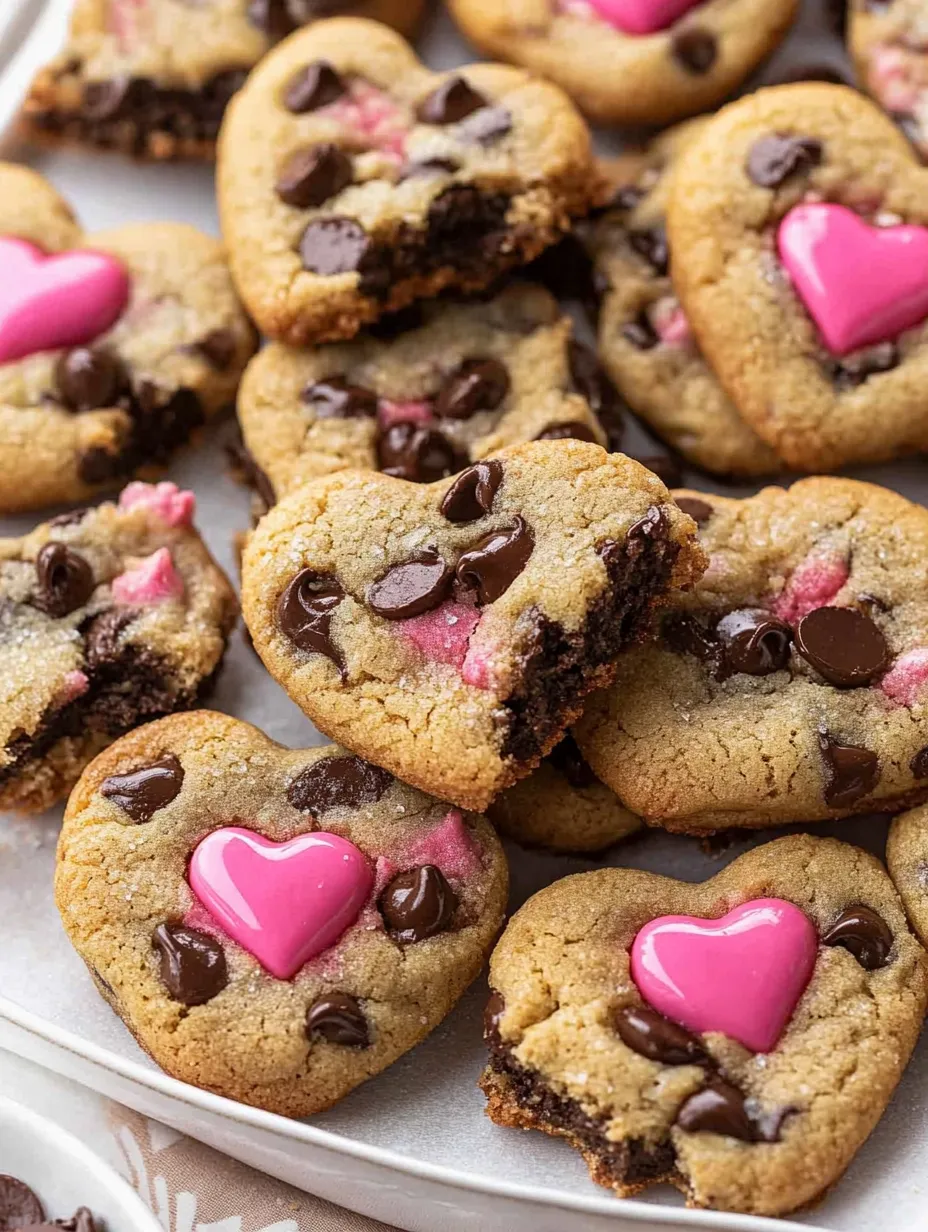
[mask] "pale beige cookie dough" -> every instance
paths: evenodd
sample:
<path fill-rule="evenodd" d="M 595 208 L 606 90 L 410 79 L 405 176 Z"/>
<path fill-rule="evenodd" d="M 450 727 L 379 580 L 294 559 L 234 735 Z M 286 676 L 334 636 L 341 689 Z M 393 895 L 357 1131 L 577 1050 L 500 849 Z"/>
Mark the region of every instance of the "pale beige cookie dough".
<path fill-rule="evenodd" d="M 861 85 L 900 126 L 923 158 L 928 154 L 928 15 L 921 0 L 895 0 L 886 4 L 873 4 L 865 0 L 848 0 L 848 45 Z"/>
<path fill-rule="evenodd" d="M 923 805 L 901 815 L 894 820 L 889 832 L 886 855 L 889 872 L 902 899 L 912 925 L 924 944 L 928 945 L 928 806 Z"/>

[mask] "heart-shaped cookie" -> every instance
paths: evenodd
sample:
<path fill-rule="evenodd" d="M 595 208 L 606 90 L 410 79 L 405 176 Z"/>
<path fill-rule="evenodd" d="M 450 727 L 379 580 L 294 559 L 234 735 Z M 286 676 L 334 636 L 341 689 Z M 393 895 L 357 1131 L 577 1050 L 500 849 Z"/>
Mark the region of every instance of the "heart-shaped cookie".
<path fill-rule="evenodd" d="M 791 467 L 809 470 L 833 469 L 852 462 L 879 461 L 928 447 L 928 409 L 920 390 L 928 368 L 928 209 L 925 204 L 928 179 L 902 134 L 867 100 L 843 86 L 807 83 L 765 90 L 731 105 L 712 120 L 682 157 L 673 182 L 668 211 L 668 233 L 674 257 L 674 284 L 703 352 L 744 419 Z"/>
<path fill-rule="evenodd" d="M 59 845 L 55 892 L 65 929 L 101 992 L 147 1051 L 169 1074 L 204 1088 L 285 1115 L 304 1116 L 325 1108 L 397 1059 L 438 1025 L 479 971 L 503 920 L 508 884 L 505 857 L 491 827 L 483 819 L 448 808 L 338 747 L 286 750 L 243 721 L 201 710 L 146 726 L 121 740 L 89 766 L 71 796 Z"/>
<path fill-rule="evenodd" d="M 194 705 L 218 671 L 238 611 L 234 593 L 193 527 L 194 497 L 173 485 L 133 483 L 112 503 L 59 516 L 20 539 L 0 539 L 0 808 L 39 811 L 66 794 L 91 758 L 126 731 L 140 723 Z"/>
<path fill-rule="evenodd" d="M 588 363 L 589 352 L 571 338 L 571 325 L 549 293 L 537 286 L 516 282 L 489 301 L 425 305 L 396 337 L 363 334 L 350 342 L 298 351 L 275 343 L 263 348 L 248 367 L 237 404 L 244 444 L 251 458 L 245 473 L 255 483 L 255 465 L 266 477 L 265 494 L 277 498 L 308 479 L 347 468 L 378 470 L 416 482 L 433 482 L 503 448 L 534 439 L 574 438 L 606 444 L 595 413 L 609 396 L 610 386 Z"/>
<path fill-rule="evenodd" d="M 811 1203 L 837 1180 L 874 1127 L 900 1078 L 919 1034 L 928 1000 L 928 957 L 909 930 L 901 901 L 880 862 L 867 852 L 833 840 L 802 835 L 780 839 L 745 854 L 711 880 L 694 885 L 627 868 L 607 868 L 565 878 L 535 895 L 513 916 L 492 956 L 486 1024 L 491 1059 L 481 1082 L 495 1123 L 563 1137 L 583 1154 L 594 1180 L 626 1197 L 662 1181 L 678 1187 L 692 1206 L 778 1216 Z M 758 1053 L 737 1039 L 747 1024 L 767 1050 Z M 659 961 L 642 973 L 643 958 Z"/>
<path fill-rule="evenodd" d="M 928 124 L 926 118 L 925 100 L 928 95 L 928 57 L 925 52 L 923 29 L 924 10 L 919 0 L 896 0 L 891 4 L 874 4 L 856 0 L 848 6 L 848 45 L 861 87 L 869 92 L 880 106 L 889 113 L 923 157 L 928 153 Z"/>
<path fill-rule="evenodd" d="M 243 606 L 254 644 L 269 670 L 322 731 L 405 780 L 463 807 L 483 809 L 496 793 L 525 775 L 559 740 L 590 689 L 611 679 L 618 653 L 647 632 L 652 611 L 677 587 L 691 585 L 704 565 L 692 522 L 676 508 L 661 482 L 637 463 L 592 444 L 566 440 L 520 445 L 439 484 L 419 485 L 383 475 L 350 471 L 309 482 L 283 499 L 252 533 L 243 557 Z"/>
<path fill-rule="evenodd" d="M 24 134 L 43 143 L 78 142 L 150 158 L 211 158 L 226 105 L 256 62 L 279 40 L 313 19 L 348 13 L 384 22 L 409 35 L 414 31 L 422 15 L 424 0 L 223 0 L 223 4 L 159 0 L 75 0 L 68 39 L 62 51 L 37 74 L 24 105 L 22 123 Z"/>
<path fill-rule="evenodd" d="M 200 424 L 233 399 L 242 370 L 255 348 L 254 333 L 236 297 L 220 245 L 212 238 L 178 223 L 138 223 L 86 236 L 52 186 L 26 167 L 0 164 L 0 513 L 86 499 L 139 471 L 163 465 Z"/>
<path fill-rule="evenodd" d="M 295 345 L 351 337 L 361 325 L 448 287 L 480 291 L 505 271 L 533 257 L 568 229 L 571 215 L 584 212 L 594 187 L 589 135 L 580 116 L 557 88 L 510 67 L 477 64 L 455 73 L 430 73 L 398 35 L 374 22 L 344 18 L 318 23 L 290 38 L 262 61 L 229 108 L 219 147 L 218 188 L 222 224 L 236 282 L 253 317 L 267 335 Z"/>
<path fill-rule="evenodd" d="M 652 823 L 688 833 L 841 817 L 855 813 L 902 811 L 928 794 L 928 511 L 877 486 L 836 478 L 809 478 L 787 489 L 769 488 L 742 502 L 694 492 L 676 495 L 680 503 L 700 524 L 700 540 L 709 557 L 709 567 L 692 592 L 662 617 L 658 640 L 621 658 L 614 686 L 592 698 L 574 734 L 593 771 L 617 793 L 628 807 Z"/>

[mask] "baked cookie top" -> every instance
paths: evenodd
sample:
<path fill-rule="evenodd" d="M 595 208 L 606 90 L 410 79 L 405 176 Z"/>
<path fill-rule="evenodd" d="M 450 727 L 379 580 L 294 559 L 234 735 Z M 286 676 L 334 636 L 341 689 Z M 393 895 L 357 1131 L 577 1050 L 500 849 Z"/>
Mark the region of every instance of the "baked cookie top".
<path fill-rule="evenodd" d="M 925 49 L 928 38 L 928 23 L 923 5 L 917 0 L 893 0 L 892 4 L 874 6 L 863 0 L 850 0 L 848 16 L 848 46 L 862 86 L 897 123 L 923 157 L 928 153 L 928 56 Z"/>
<path fill-rule="evenodd" d="M 889 833 L 886 855 L 889 872 L 902 899 L 910 921 L 923 944 L 928 945 L 928 807 L 922 805 L 897 817 L 893 822 Z"/>

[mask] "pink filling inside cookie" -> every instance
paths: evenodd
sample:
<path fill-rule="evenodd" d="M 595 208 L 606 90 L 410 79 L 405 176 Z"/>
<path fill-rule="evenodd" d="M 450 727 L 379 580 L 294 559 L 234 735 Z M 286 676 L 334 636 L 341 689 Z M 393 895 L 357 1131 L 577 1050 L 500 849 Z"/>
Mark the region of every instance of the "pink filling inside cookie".
<path fill-rule="evenodd" d="M 874 49 L 870 57 L 868 72 L 868 83 L 871 90 L 886 110 L 896 113 L 907 114 L 915 110 L 919 102 L 922 92 L 917 80 L 913 80 L 913 58 L 904 48 L 883 44 Z"/>
<path fill-rule="evenodd" d="M 688 345 L 692 339 L 692 332 L 686 315 L 682 307 L 674 297 L 666 297 L 655 304 L 651 313 L 651 323 L 660 340 L 666 345 L 682 347 Z"/>
<path fill-rule="evenodd" d="M 381 398 L 378 403 L 378 422 L 384 430 L 396 424 L 405 422 L 422 423 L 430 422 L 433 417 L 430 403 L 422 401 L 397 402 Z"/>
<path fill-rule="evenodd" d="M 432 661 L 450 665 L 460 671 L 464 666 L 469 640 L 478 623 L 479 615 L 475 607 L 448 600 L 432 611 L 403 621 L 399 627 L 402 635 L 409 639 L 426 658 Z"/>
<path fill-rule="evenodd" d="M 130 483 L 121 493 L 119 499 L 119 508 L 127 511 L 139 508 L 145 509 L 169 527 L 191 526 L 195 510 L 196 500 L 192 492 L 179 489 L 176 484 L 166 481 L 154 485 L 138 482 Z"/>
<path fill-rule="evenodd" d="M 64 706 L 86 693 L 89 687 L 89 680 L 85 673 L 77 668 L 65 674 L 61 687 L 55 695 L 54 703 L 59 706 Z"/>
<path fill-rule="evenodd" d="M 907 707 L 914 705 L 924 694 L 928 681 L 928 648 L 918 648 L 901 656 L 881 680 L 881 688 L 885 695 L 893 701 Z"/>
<path fill-rule="evenodd" d="M 849 569 L 846 559 L 835 554 L 823 555 L 812 554 L 794 570 L 781 594 L 772 603 L 773 611 L 784 621 L 793 624 L 813 610 L 831 603 L 844 585 L 849 575 Z"/>
<path fill-rule="evenodd" d="M 174 566 L 169 550 L 161 547 L 152 554 L 136 563 L 122 574 L 113 579 L 111 586 L 114 599 L 118 603 L 132 606 L 141 605 L 150 605 L 181 597 L 184 592 L 183 581 Z"/>
<path fill-rule="evenodd" d="M 127 53 L 140 42 L 140 18 L 144 15 L 149 0 L 110 0 L 106 10 L 108 30 L 115 36 L 120 52 Z"/>
<path fill-rule="evenodd" d="M 328 105 L 324 112 L 349 130 L 369 149 L 377 149 L 399 161 L 405 157 L 406 141 L 408 130 L 407 118 L 386 93 L 369 83 L 361 80 L 355 80 L 351 85 L 349 94 Z"/>
<path fill-rule="evenodd" d="M 499 685 L 498 670 L 498 653 L 495 647 L 477 644 L 469 646 L 461 671 L 462 678 L 465 683 L 478 688 L 490 690 L 495 688 Z"/>
<path fill-rule="evenodd" d="M 441 822 L 424 836 L 410 844 L 403 852 L 401 863 L 408 865 L 434 864 L 451 880 L 465 881 L 475 876 L 482 869 L 479 850 L 464 822 L 462 813 L 456 809 L 451 809 Z"/>

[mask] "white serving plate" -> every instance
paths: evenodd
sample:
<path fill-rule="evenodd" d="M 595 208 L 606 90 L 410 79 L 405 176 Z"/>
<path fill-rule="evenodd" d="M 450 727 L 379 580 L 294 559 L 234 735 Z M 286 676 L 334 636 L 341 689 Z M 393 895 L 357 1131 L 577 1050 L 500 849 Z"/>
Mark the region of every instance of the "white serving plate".
<path fill-rule="evenodd" d="M 882 1224 L 897 1232 L 928 1232 L 928 1047 L 923 1043 L 888 1113 L 843 1180 L 821 1205 L 789 1222 L 686 1210 L 672 1190 L 653 1190 L 641 1200 L 621 1202 L 591 1183 L 579 1158 L 563 1142 L 496 1128 L 484 1116 L 476 1083 L 485 1057 L 479 1022 L 486 989 L 482 979 L 434 1036 L 384 1074 L 311 1123 L 291 1121 L 216 1097 L 166 1077 L 143 1053 L 97 994 L 62 932 L 50 894 L 59 810 L 34 821 L 0 816 L 0 1044 L 308 1191 L 411 1232 L 616 1232 L 681 1228 L 867 1230 Z M 211 168 L 136 166 L 115 158 L 68 152 L 30 158 L 72 199 L 90 229 L 135 219 L 175 218 L 216 231 Z M 286 697 L 236 635 L 214 702 L 216 708 L 247 718 L 289 747 L 321 743 L 323 739 Z M 229 424 L 219 427 L 201 448 L 176 460 L 170 476 L 198 493 L 198 523 L 219 561 L 234 576 L 231 533 L 248 525 L 248 497 L 225 475 L 221 444 Z M 16 26 L 7 8 L 20 0 L 0 0 L 0 62 L 8 48 L 6 71 L 0 63 L 0 126 L 13 111 L 32 68 L 51 53 L 60 34 L 67 0 L 33 0 L 39 24 Z M 609 861 L 699 881 L 757 840 L 741 841 L 716 858 L 707 857 L 693 841 L 652 833 L 615 849 Z M 558 876 L 593 865 L 511 849 L 515 904 Z M 434 20 L 419 48 L 435 67 L 449 67 L 469 58 L 446 19 Z M 810 37 L 813 13 L 776 59 L 841 62 L 839 49 Z M 923 464 L 913 463 L 867 475 L 916 499 L 928 500 Z M 858 819 L 833 830 L 880 850 L 886 824 Z M 34 519 L 0 521 L 0 534 L 21 533 Z M 628 450 L 655 452 L 632 428 Z"/>

